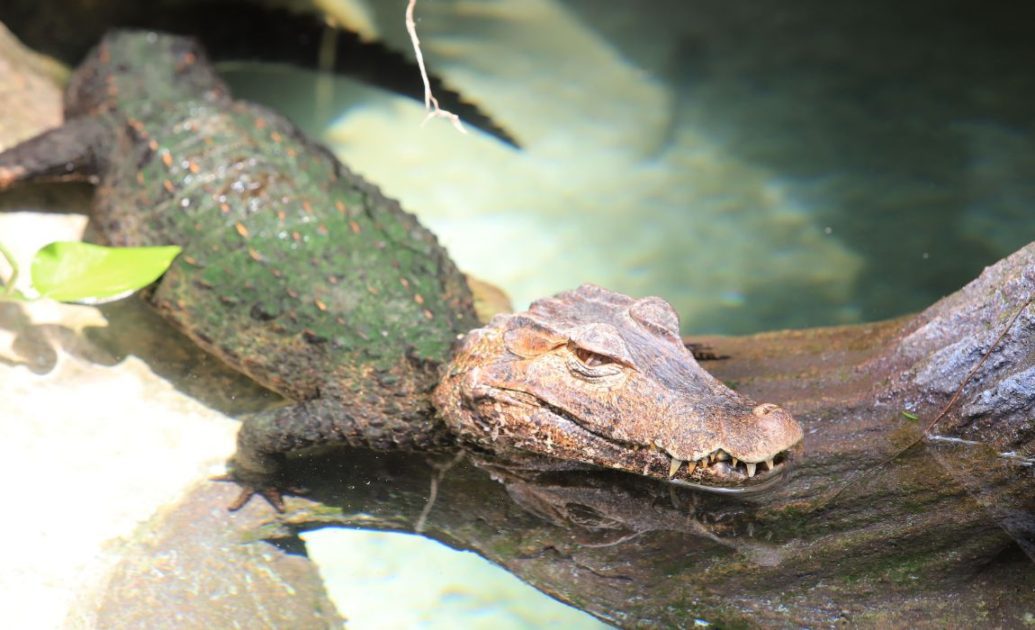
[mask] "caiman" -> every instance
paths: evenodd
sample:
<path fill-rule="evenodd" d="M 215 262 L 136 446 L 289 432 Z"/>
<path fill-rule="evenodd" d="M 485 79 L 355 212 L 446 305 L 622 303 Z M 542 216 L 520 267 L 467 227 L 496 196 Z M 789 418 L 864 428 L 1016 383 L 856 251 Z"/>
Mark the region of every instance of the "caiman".
<path fill-rule="evenodd" d="M 758 404 L 729 389 L 701 368 L 680 339 L 678 318 L 669 304 L 658 297 L 635 299 L 590 285 L 535 302 L 526 312 L 499 316 L 478 329 L 470 292 L 462 275 L 432 233 L 281 116 L 258 105 L 233 99 L 194 40 L 150 32 L 121 31 L 108 34 L 74 73 L 66 92 L 66 123 L 0 154 L 0 189 L 31 180 L 88 179 L 97 185 L 91 217 L 103 241 L 115 246 L 178 245 L 183 250 L 162 278 L 145 292 L 145 298 L 190 340 L 291 402 L 244 419 L 231 469 L 244 490 L 235 507 L 259 490 L 279 509 L 280 468 L 289 454 L 324 445 L 342 444 L 379 449 L 427 450 L 458 445 L 523 465 L 557 469 L 603 467 L 705 488 L 752 488 L 780 478 L 803 431 L 790 414 L 775 404 Z"/>

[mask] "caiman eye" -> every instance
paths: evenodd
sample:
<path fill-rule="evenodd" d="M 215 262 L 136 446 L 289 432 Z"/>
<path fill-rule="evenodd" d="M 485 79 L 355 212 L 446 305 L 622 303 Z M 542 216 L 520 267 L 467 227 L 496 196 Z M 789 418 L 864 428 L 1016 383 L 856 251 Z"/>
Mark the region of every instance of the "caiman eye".
<path fill-rule="evenodd" d="M 590 379 L 615 377 L 626 372 L 626 368 L 636 369 L 624 342 L 615 328 L 608 324 L 594 323 L 577 327 L 569 331 L 565 349 L 568 368 L 572 373 L 584 378 Z"/>
<path fill-rule="evenodd" d="M 609 357 L 579 347 L 574 344 L 569 344 L 569 347 L 575 356 L 584 364 L 588 367 L 596 367 L 614 363 L 614 360 Z"/>

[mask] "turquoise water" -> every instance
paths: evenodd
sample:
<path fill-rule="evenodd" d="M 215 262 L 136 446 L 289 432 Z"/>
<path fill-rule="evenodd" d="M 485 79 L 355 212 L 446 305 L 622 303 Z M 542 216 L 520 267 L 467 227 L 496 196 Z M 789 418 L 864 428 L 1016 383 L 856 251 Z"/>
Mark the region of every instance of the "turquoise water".
<path fill-rule="evenodd" d="M 638 296 L 661 295 L 677 306 L 684 333 L 729 333 L 871 321 L 919 310 L 971 280 L 987 265 L 1035 239 L 1035 73 L 1035 52 L 1022 19 L 939 3 L 833 5 L 802 1 L 792 6 L 712 2 L 608 2 L 606 11 L 593 0 L 517 0 L 486 3 L 423 2 L 420 26 L 429 65 L 523 141 L 519 152 L 475 131 L 462 136 L 441 120 L 425 123 L 419 104 L 342 79 L 318 79 L 310 72 L 252 69 L 231 74 L 237 94 L 274 105 L 330 144 L 345 162 L 417 213 L 442 239 L 464 269 L 504 287 L 519 309 L 539 297 L 589 281 Z M 370 17 L 382 38 L 407 49 L 400 16 L 377 6 Z M 534 594 L 521 605 L 531 609 L 543 604 Z"/>
<path fill-rule="evenodd" d="M 314 559 L 332 598 L 347 617 L 349 628 L 416 628 L 442 630 L 459 627 L 475 630 L 525 630 L 548 627 L 588 630 L 608 627 L 588 615 L 547 597 L 508 573 L 471 552 L 457 551 L 430 539 L 408 534 L 360 530 L 324 530 L 303 534 L 309 553 Z"/>
<path fill-rule="evenodd" d="M 345 81 L 334 82 L 332 102 L 320 104 L 318 81 L 303 73 L 235 73 L 234 86 L 241 95 L 274 104 L 329 142 L 345 162 L 383 187 L 436 230 L 464 269 L 503 286 L 521 307 L 533 299 L 589 281 L 636 295 L 659 294 L 676 304 L 686 332 L 739 333 L 767 329 L 871 321 L 921 309 L 975 277 L 980 269 L 1035 238 L 1035 169 L 1032 52 L 1020 27 L 993 15 L 964 15 L 942 6 L 828 8 L 816 2 L 780 9 L 718 3 L 655 2 L 647 13 L 634 2 L 609 3 L 606 13 L 590 2 L 535 2 L 490 2 L 477 11 L 462 3 L 423 3 L 420 25 L 429 66 L 521 139 L 525 149 L 516 152 L 479 133 L 460 135 L 442 120 L 426 123 L 414 102 Z M 381 36 L 405 50 L 405 33 L 383 8 Z"/>

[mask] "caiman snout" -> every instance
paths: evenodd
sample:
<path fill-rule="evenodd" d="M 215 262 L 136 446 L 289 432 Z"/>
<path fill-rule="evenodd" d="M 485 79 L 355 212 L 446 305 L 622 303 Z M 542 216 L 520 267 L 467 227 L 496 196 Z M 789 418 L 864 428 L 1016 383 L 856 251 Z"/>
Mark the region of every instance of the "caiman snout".
<path fill-rule="evenodd" d="M 660 425 L 673 430 L 669 434 L 655 438 L 655 445 L 668 462 L 666 473 L 669 480 L 708 487 L 717 486 L 727 487 L 763 484 L 785 468 L 791 457 L 791 450 L 803 437 L 802 429 L 790 413 L 774 403 L 757 404 L 727 389 L 724 396 L 710 396 L 707 401 L 681 402 L 677 411 L 673 410 L 672 421 Z"/>

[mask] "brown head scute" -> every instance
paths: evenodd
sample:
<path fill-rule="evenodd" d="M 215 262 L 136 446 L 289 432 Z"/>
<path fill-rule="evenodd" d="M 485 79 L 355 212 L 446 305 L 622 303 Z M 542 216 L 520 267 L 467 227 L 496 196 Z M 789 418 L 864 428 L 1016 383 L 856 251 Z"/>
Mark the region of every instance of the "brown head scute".
<path fill-rule="evenodd" d="M 535 302 L 527 312 L 497 316 L 488 326 L 469 333 L 435 393 L 435 403 L 450 427 L 466 442 L 481 445 L 497 453 L 542 456 L 575 464 L 599 466 L 706 487 L 744 487 L 760 485 L 776 477 L 789 459 L 789 450 L 802 439 L 802 429 L 790 415 L 775 404 L 758 404 L 733 391 L 702 370 L 680 339 L 678 318 L 669 304 L 656 296 L 638 300 L 591 285 Z"/>

